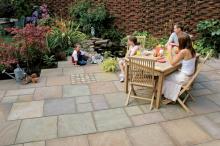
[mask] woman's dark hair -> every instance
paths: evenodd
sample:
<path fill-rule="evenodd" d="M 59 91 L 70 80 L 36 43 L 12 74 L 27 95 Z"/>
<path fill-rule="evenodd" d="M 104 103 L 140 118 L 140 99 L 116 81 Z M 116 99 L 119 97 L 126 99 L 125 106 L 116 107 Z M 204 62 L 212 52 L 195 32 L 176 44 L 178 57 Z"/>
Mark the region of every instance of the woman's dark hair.
<path fill-rule="evenodd" d="M 176 23 L 175 25 L 176 27 L 181 29 L 181 31 L 184 31 L 184 25 L 181 23 Z"/>
<path fill-rule="evenodd" d="M 139 44 L 141 43 L 137 42 L 137 38 L 134 36 L 129 36 L 128 39 L 129 40 L 133 42 L 135 46 L 136 45 L 141 45 Z"/>
<path fill-rule="evenodd" d="M 192 45 L 192 43 L 191 39 L 189 35 L 183 32 L 179 34 L 178 33 L 179 48 L 180 50 L 185 49 L 191 50 L 190 51 L 193 57 L 197 54 L 196 53 Z"/>

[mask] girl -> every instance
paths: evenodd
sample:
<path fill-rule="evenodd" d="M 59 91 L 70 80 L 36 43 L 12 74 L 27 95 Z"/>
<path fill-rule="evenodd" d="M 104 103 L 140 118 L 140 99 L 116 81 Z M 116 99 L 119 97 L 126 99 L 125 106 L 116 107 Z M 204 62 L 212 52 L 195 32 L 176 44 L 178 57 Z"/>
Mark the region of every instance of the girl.
<path fill-rule="evenodd" d="M 167 77 L 166 78 L 163 85 L 163 89 L 162 92 L 164 96 L 167 99 L 163 100 L 164 105 L 165 104 L 167 104 L 173 101 L 177 101 L 176 100 L 181 89 L 181 86 L 187 83 L 187 82 L 194 73 L 195 69 L 196 55 L 196 53 L 193 47 L 192 46 L 192 42 L 190 38 L 190 36 L 185 33 L 181 33 L 178 35 L 179 47 L 179 53 L 174 57 L 172 57 L 172 49 L 171 47 L 167 47 L 170 58 L 169 59 L 170 64 L 174 66 L 181 62 L 182 64 L 181 70 L 176 72 L 172 74 Z"/>
<path fill-rule="evenodd" d="M 127 57 L 136 55 L 137 51 L 138 51 L 139 47 L 140 44 L 137 42 L 137 38 L 133 36 L 129 36 L 128 39 L 128 43 L 127 41 L 129 48 L 129 49 L 124 59 L 121 59 L 119 62 L 119 66 L 121 71 L 120 78 L 120 82 L 123 82 L 125 77 L 124 78 L 125 70 L 125 60 Z"/>

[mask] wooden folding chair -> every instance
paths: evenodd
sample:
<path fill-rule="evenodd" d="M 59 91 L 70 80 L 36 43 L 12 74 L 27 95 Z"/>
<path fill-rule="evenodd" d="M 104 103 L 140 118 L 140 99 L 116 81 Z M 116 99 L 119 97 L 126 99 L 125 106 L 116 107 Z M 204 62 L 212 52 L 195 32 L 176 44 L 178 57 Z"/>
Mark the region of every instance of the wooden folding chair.
<path fill-rule="evenodd" d="M 155 64 L 156 60 L 141 58 L 133 57 L 129 57 L 129 79 L 130 79 L 129 83 L 130 87 L 129 91 L 125 105 L 128 105 L 130 97 L 135 98 L 149 101 L 151 102 L 150 109 L 152 109 L 154 101 L 155 94 L 156 88 L 156 82 L 154 76 L 156 75 L 154 74 Z M 144 87 L 153 89 L 152 92 L 153 92 L 151 98 L 138 96 L 134 88 L 134 86 Z"/>
<path fill-rule="evenodd" d="M 194 74 L 191 78 L 186 85 L 182 85 L 182 87 L 177 99 L 177 101 L 183 108 L 185 110 L 188 112 L 191 112 L 189 108 L 185 105 L 187 104 L 185 104 L 189 97 L 194 100 L 194 98 L 190 92 L 191 88 L 192 90 L 193 83 L 197 77 L 201 70 L 203 65 L 204 65 L 208 58 L 209 58 L 210 54 L 208 54 L 205 59 L 201 62 L 198 57 L 198 60 L 197 58 L 196 65 L 196 70 Z M 185 96 L 182 100 L 180 97 L 181 96 L 184 94 L 185 92 Z"/>

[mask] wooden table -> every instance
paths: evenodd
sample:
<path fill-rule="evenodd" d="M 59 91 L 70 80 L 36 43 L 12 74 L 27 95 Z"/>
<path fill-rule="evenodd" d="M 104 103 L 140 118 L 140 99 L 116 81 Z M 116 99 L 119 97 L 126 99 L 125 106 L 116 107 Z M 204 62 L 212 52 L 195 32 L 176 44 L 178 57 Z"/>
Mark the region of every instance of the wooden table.
<path fill-rule="evenodd" d="M 164 78 L 168 75 L 174 72 L 180 68 L 181 64 L 179 64 L 175 66 L 173 66 L 167 61 L 166 63 L 162 63 L 156 62 L 155 67 L 155 72 L 156 76 L 158 76 L 157 90 L 156 99 L 156 108 L 158 109 L 160 106 L 160 101 L 162 93 L 162 89 Z M 125 92 L 128 93 L 128 88 L 129 80 L 128 82 L 129 68 L 128 70 L 129 66 L 128 63 L 125 68 L 126 72 L 125 73 Z M 152 56 L 145 56 L 147 57 L 143 57 L 146 58 L 152 58 Z"/>

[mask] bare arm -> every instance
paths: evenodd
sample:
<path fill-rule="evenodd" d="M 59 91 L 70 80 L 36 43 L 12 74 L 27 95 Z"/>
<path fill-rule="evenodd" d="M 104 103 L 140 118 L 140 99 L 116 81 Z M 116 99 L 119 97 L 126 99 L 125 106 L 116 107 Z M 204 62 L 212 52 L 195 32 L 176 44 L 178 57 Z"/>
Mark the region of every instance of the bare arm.
<path fill-rule="evenodd" d="M 177 65 L 180 61 L 184 59 L 184 51 L 180 51 L 174 58 L 172 55 L 172 48 L 168 48 L 168 52 L 170 57 L 169 56 L 169 61 L 172 66 L 173 66 Z"/>

